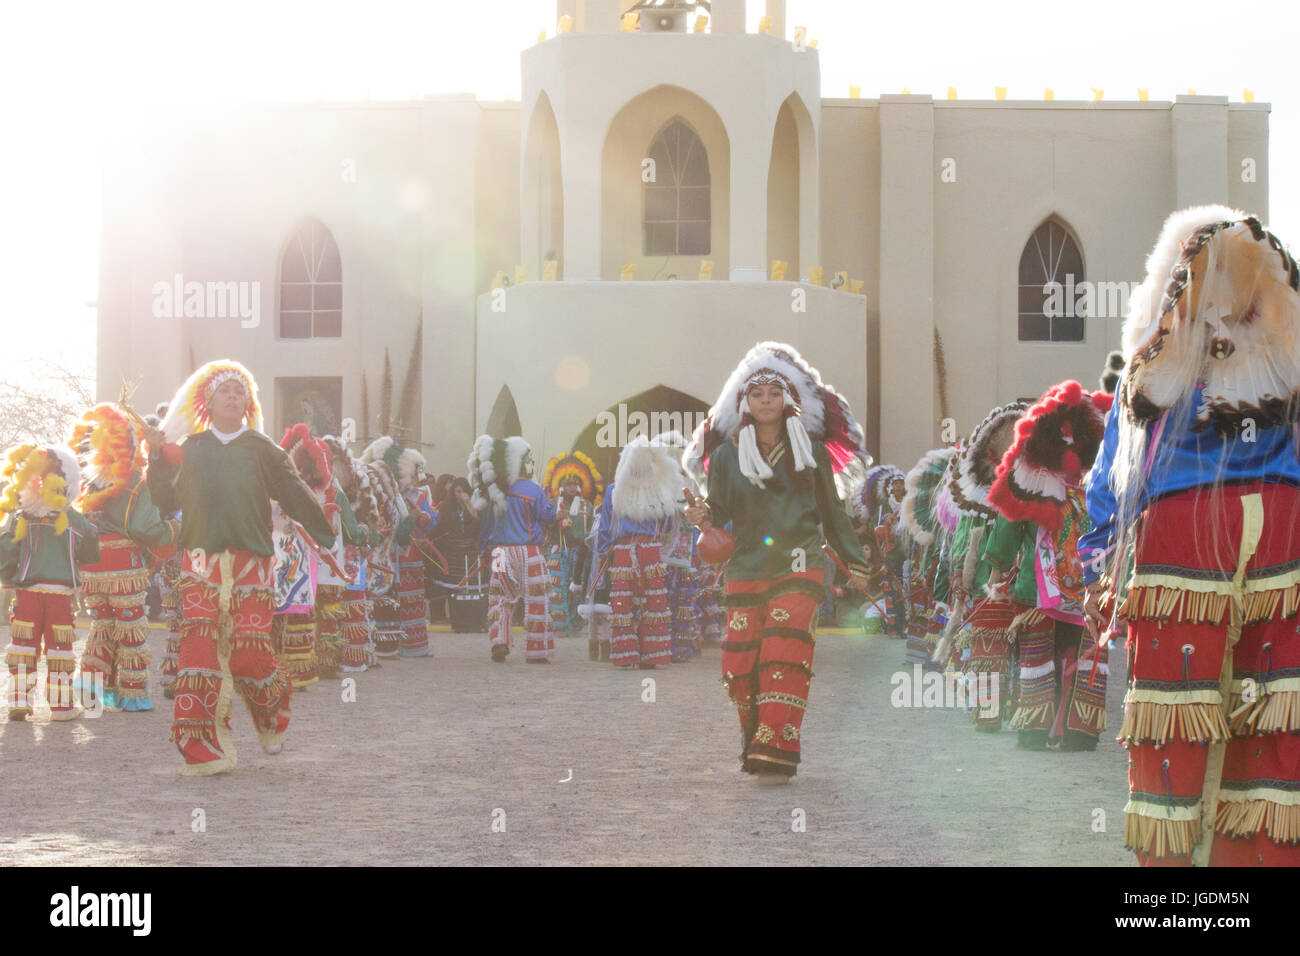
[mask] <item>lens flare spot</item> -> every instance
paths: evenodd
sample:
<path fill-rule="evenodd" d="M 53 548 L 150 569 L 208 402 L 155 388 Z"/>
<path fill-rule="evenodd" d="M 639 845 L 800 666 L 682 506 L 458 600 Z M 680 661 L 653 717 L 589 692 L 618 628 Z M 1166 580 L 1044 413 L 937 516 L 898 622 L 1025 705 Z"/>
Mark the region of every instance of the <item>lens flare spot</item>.
<path fill-rule="evenodd" d="M 763 545 L 771 547 L 774 543 L 774 538 L 769 535 L 763 538 Z"/>
<path fill-rule="evenodd" d="M 579 356 L 565 356 L 557 363 L 555 371 L 555 382 L 563 389 L 574 391 L 584 388 L 589 383 L 590 371 L 588 363 Z"/>

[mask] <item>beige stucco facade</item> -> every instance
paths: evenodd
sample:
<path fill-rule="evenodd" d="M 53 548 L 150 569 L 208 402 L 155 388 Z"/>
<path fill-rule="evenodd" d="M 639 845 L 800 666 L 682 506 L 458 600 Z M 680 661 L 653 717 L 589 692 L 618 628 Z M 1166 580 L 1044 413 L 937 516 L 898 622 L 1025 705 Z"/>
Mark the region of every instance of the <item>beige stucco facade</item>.
<path fill-rule="evenodd" d="M 1085 320 L 1083 342 L 1020 342 L 1017 329 L 1019 263 L 1027 242 L 1043 221 L 1054 217 L 1078 244 L 1089 283 L 1128 283 L 1141 279 L 1144 257 L 1168 212 L 1193 203 L 1228 202 L 1268 218 L 1268 106 L 1193 95 L 1170 102 L 1063 102 L 936 100 L 925 94 L 823 100 L 817 50 L 793 46 L 780 2 L 767 4 L 774 35 L 745 34 L 743 3 L 718 0 L 708 34 L 619 32 L 619 2 L 558 2 L 575 28 L 522 52 L 522 101 L 484 102 L 462 94 L 409 101 L 289 104 L 194 114 L 166 127 L 149 162 L 107 168 L 99 307 L 99 389 L 113 398 L 124 375 L 144 374 L 137 396 L 145 407 L 168 396 L 195 363 L 226 355 L 247 363 L 262 384 L 269 432 L 285 413 L 279 379 L 340 379 L 342 413 L 363 436 L 361 374 L 374 420 L 386 348 L 400 393 L 417 322 L 423 326 L 419 411 L 410 423 L 435 471 L 461 471 L 474 435 L 485 428 L 506 389 L 525 437 L 548 456 L 566 449 L 598 412 L 661 385 L 709 404 L 742 353 L 762 337 L 789 340 L 849 398 L 877 459 L 907 466 L 940 440 L 942 411 L 933 355 L 936 329 L 947 353 L 947 412 L 963 435 L 996 403 L 1033 394 L 1066 377 L 1094 383 L 1106 352 L 1118 345 L 1121 316 L 1113 306 Z M 708 156 L 709 253 L 646 256 L 642 241 L 643 161 L 656 135 L 676 119 L 697 135 Z M 306 217 L 323 224 L 337 243 L 342 271 L 342 337 L 287 340 L 277 332 L 278 287 L 285 244 Z M 155 316 L 153 288 L 179 274 L 187 280 L 258 283 L 261 323 L 246 329 L 237 319 Z M 863 283 L 861 295 L 824 287 L 840 270 Z M 527 281 L 493 293 L 493 276 L 527 268 Z M 790 263 L 785 282 L 767 279 L 773 259 Z M 557 280 L 541 281 L 547 256 L 557 260 Z M 702 261 L 713 262 L 713 279 L 697 280 Z M 807 282 L 814 265 L 823 269 L 823 288 Z M 636 279 L 619 281 L 624 265 L 636 265 Z"/>

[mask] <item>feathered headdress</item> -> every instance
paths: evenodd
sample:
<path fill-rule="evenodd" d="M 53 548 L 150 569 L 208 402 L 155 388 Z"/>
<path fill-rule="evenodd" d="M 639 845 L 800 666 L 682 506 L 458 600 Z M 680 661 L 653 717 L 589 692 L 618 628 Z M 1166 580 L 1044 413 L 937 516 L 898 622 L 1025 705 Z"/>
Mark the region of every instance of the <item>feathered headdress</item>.
<path fill-rule="evenodd" d="M 603 491 L 603 480 L 593 461 L 580 450 L 554 457 L 548 462 L 544 471 L 542 485 L 548 495 L 553 498 L 559 498 L 561 485 L 570 480 L 577 480 L 580 487 L 579 494 L 581 498 L 591 500 L 594 506 L 599 506 Z"/>
<path fill-rule="evenodd" d="M 1195 414 L 1197 430 L 1211 427 L 1229 436 L 1248 418 L 1259 428 L 1296 423 L 1300 413 L 1300 269 L 1283 244 L 1254 217 L 1224 206 L 1203 206 L 1170 215 L 1147 262 L 1147 276 L 1134 297 L 1123 331 L 1124 354 L 1128 362 L 1119 400 L 1131 424 L 1151 423 L 1204 382 L 1204 393 Z"/>
<path fill-rule="evenodd" d="M 381 462 L 388 468 L 401 490 L 405 491 L 417 484 L 426 465 L 425 457 L 414 448 L 401 446 L 395 439 L 389 436 L 382 436 L 373 441 L 364 451 L 361 457 L 362 463 Z"/>
<path fill-rule="evenodd" d="M 298 423 L 287 429 L 279 444 L 287 453 L 297 473 L 310 488 L 319 494 L 329 486 L 332 480 L 332 467 L 331 454 L 324 442 L 311 436 L 309 427 L 304 423 Z"/>
<path fill-rule="evenodd" d="M 495 439 L 488 435 L 482 435 L 476 440 L 466 465 L 472 489 L 471 506 L 478 512 L 484 511 L 490 502 L 497 517 L 503 517 L 507 509 L 506 496 L 514 482 L 522 477 L 531 477 L 534 471 L 532 449 L 522 437 L 515 436 L 505 439 Z"/>
<path fill-rule="evenodd" d="M 1015 440 L 1004 455 L 989 495 L 989 502 L 1010 521 L 1029 520 L 1055 533 L 1060 530 L 1068 505 L 1067 492 L 1070 487 L 1077 487 L 1092 464 L 1100 447 L 1105 428 L 1105 416 L 1111 407 L 1112 396 L 1102 392 L 1086 392 L 1077 381 L 1070 380 L 1053 387 L 1022 415 L 1015 427 Z"/>
<path fill-rule="evenodd" d="M 974 429 L 961 453 L 956 457 L 953 471 L 951 492 L 954 502 L 963 513 L 983 518 L 995 518 L 998 512 L 988 502 L 988 495 L 997 476 L 997 470 L 1007 450 L 1015 439 L 1015 424 L 1029 407 L 1029 402 L 1015 401 L 993 408 Z"/>
<path fill-rule="evenodd" d="M 370 494 L 362 496 L 362 505 L 366 504 L 368 500 L 373 502 L 374 510 L 373 514 L 358 514 L 359 519 L 373 524 L 376 529 L 392 530 L 401 516 L 400 493 L 396 480 L 383 461 L 372 461 L 363 465 L 364 486 Z"/>
<path fill-rule="evenodd" d="M 112 403 L 100 403 L 87 410 L 74 426 L 69 444 L 76 454 L 84 485 L 77 499 L 77 506 L 85 515 L 99 512 L 108 501 L 131 490 L 132 477 L 143 464 L 143 457 L 140 453 L 138 436 L 132 419 L 118 406 Z"/>
<path fill-rule="evenodd" d="M 188 377 L 168 404 L 168 409 L 160 427 L 168 443 L 176 443 L 186 436 L 207 429 L 211 423 L 209 402 L 216 389 L 227 380 L 236 379 L 242 382 L 247 398 L 244 414 L 244 425 L 255 431 L 262 431 L 263 423 L 256 382 L 250 372 L 240 363 L 227 359 L 207 362 Z"/>
<path fill-rule="evenodd" d="M 614 486 L 614 507 L 617 514 L 641 522 L 656 521 L 671 518 L 678 512 L 683 477 L 681 464 L 678 458 L 682 447 L 678 444 L 662 441 L 662 435 L 652 441 L 642 435 L 628 442 L 621 453 L 615 473 Z"/>
<path fill-rule="evenodd" d="M 846 498 L 857 472 L 872 464 L 864 447 L 864 432 L 853 416 L 847 401 L 822 380 L 817 370 L 807 364 L 792 346 L 775 342 L 763 342 L 754 346 L 732 373 L 706 419 L 698 427 L 683 457 L 684 467 L 702 488 L 706 486 L 709 455 L 724 441 L 738 440 L 740 469 L 751 482 L 762 489 L 773 471 L 757 450 L 756 434 L 745 396 L 753 385 L 778 384 L 784 389 L 785 417 L 795 471 L 815 468 L 810 440 L 823 441 L 830 458 L 840 497 Z"/>
<path fill-rule="evenodd" d="M 962 512 L 953 494 L 956 483 L 957 465 L 964 447 L 959 444 L 955 449 L 955 453 L 949 458 L 934 495 L 933 511 L 940 528 L 951 536 L 956 530 L 961 519 Z"/>
<path fill-rule="evenodd" d="M 927 452 L 909 472 L 905 479 L 906 494 L 901 508 L 900 523 L 916 543 L 924 547 L 932 543 L 940 526 L 934 511 L 934 496 L 942 481 L 950 460 L 956 453 L 955 447 L 946 447 Z"/>
<path fill-rule="evenodd" d="M 5 466 L 0 473 L 8 482 L 0 499 L 0 514 L 16 514 L 14 540 L 22 540 L 28 531 L 26 516 L 41 518 L 56 515 L 54 532 L 61 535 L 68 527 L 67 507 L 79 491 L 80 471 L 75 457 L 67 446 L 41 447 L 24 443 L 7 451 Z"/>
<path fill-rule="evenodd" d="M 363 506 L 362 500 L 365 495 L 374 495 L 369 487 L 360 463 L 349 451 L 346 444 L 336 436 L 326 435 L 320 439 L 330 453 L 332 475 L 346 497 L 354 513 L 359 515 L 360 511 Z"/>

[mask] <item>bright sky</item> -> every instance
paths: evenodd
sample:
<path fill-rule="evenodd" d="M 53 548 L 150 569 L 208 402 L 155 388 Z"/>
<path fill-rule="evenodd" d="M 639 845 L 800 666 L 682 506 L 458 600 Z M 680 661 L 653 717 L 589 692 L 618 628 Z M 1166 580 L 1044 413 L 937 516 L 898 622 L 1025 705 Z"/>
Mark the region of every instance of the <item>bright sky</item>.
<path fill-rule="evenodd" d="M 0 279 L 8 304 L 0 321 L 6 347 L 0 377 L 14 377 L 16 364 L 40 355 L 72 360 L 93 353 L 99 231 L 99 163 L 106 150 L 134 149 L 190 104 L 214 102 L 330 98 L 405 98 L 414 93 L 472 92 L 484 100 L 520 97 L 519 52 L 536 42 L 538 31 L 556 32 L 553 0 L 374 0 L 341 2 L 276 0 L 115 2 L 7 4 L 0 42 L 0 130 Z M 1300 246 L 1300 85 L 1295 62 L 1300 5 L 1282 0 L 1240 4 L 1196 0 L 1175 5 L 1114 0 L 1059 5 L 1033 0 L 994 2 L 865 3 L 861 0 L 788 0 L 788 31 L 802 24 L 819 43 L 824 96 L 845 96 L 851 83 L 869 97 L 906 88 L 943 97 L 951 84 L 962 98 L 992 99 L 994 85 L 1007 86 L 1010 99 L 1040 99 L 1049 85 L 1058 99 L 1089 99 L 1095 86 L 1109 99 L 1137 99 L 1137 87 L 1149 88 L 1151 99 L 1168 100 L 1191 89 L 1240 101 L 1245 87 L 1270 104 L 1270 226 L 1292 248 Z M 748 0 L 751 26 L 762 12 L 762 0 Z"/>

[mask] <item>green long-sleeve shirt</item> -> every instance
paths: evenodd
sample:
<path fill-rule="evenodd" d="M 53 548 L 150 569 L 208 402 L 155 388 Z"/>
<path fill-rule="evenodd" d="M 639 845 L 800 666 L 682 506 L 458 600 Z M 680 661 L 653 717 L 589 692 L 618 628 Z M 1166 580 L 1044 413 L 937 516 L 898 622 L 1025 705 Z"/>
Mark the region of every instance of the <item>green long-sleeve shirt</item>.
<path fill-rule="evenodd" d="M 985 556 L 990 566 L 1002 572 L 1005 577 L 1015 565 L 1016 555 L 1020 554 L 1020 567 L 1010 594 L 1014 601 L 1037 607 L 1038 597 L 1037 581 L 1035 569 L 1037 525 L 1028 521 L 1012 522 L 999 515 L 990 533 L 986 532 Z"/>
<path fill-rule="evenodd" d="M 367 541 L 367 532 L 357 521 L 346 495 L 342 490 L 336 487 L 334 491 L 333 502 L 340 507 L 340 515 L 343 534 L 346 543 L 354 545 L 365 545 Z"/>
<path fill-rule="evenodd" d="M 180 524 L 178 520 L 164 518 L 154 503 L 147 484 L 141 476 L 133 474 L 129 490 L 108 500 L 100 510 L 86 515 L 101 533 L 111 533 L 126 536 L 136 543 L 148 547 L 158 547 L 174 544 L 179 534 Z"/>
<path fill-rule="evenodd" d="M 761 490 L 740 471 L 737 445 L 730 441 L 719 446 L 709 458 L 706 502 L 712 524 L 720 528 L 730 520 L 737 550 L 727 565 L 727 579 L 756 580 L 776 578 L 790 574 L 798 556 L 794 549 L 802 549 L 808 567 L 820 566 L 819 553 L 823 531 L 828 544 L 849 569 L 865 576 L 868 572 L 868 562 L 836 491 L 831 462 L 823 444 L 815 439 L 811 445 L 817 467 L 806 473 L 811 482 L 797 481 L 788 441 L 783 436 L 766 458 L 774 473 Z"/>
<path fill-rule="evenodd" d="M 992 521 L 984 517 L 964 514 L 960 520 L 952 541 L 951 570 L 950 574 L 953 582 L 961 582 L 971 594 L 980 594 L 987 583 L 991 569 L 987 554 L 987 549 Z M 971 581 L 964 581 L 967 564 L 973 564 Z M 971 548 L 975 541 L 973 559 Z"/>
<path fill-rule="evenodd" d="M 187 550 L 200 549 L 210 554 L 229 549 L 243 549 L 262 556 L 273 556 L 270 500 L 278 501 L 285 514 L 297 521 L 322 547 L 331 547 L 335 539 L 319 501 L 293 469 L 286 453 L 265 435 L 249 429 L 225 445 L 207 430 L 190 436 L 181 445 L 184 455 L 180 468 L 170 465 L 160 453 L 150 456 L 149 487 L 155 501 L 164 511 L 182 510 L 181 546 Z"/>
<path fill-rule="evenodd" d="M 0 581 L 5 587 L 20 588 L 44 584 L 74 585 L 79 576 L 75 574 L 74 565 L 89 565 L 99 560 L 98 531 L 77 511 L 70 507 L 66 510 L 69 526 L 60 536 L 54 533 L 55 518 L 27 518 L 27 532 L 21 540 L 14 540 L 18 517 L 11 514 L 0 528 Z"/>

